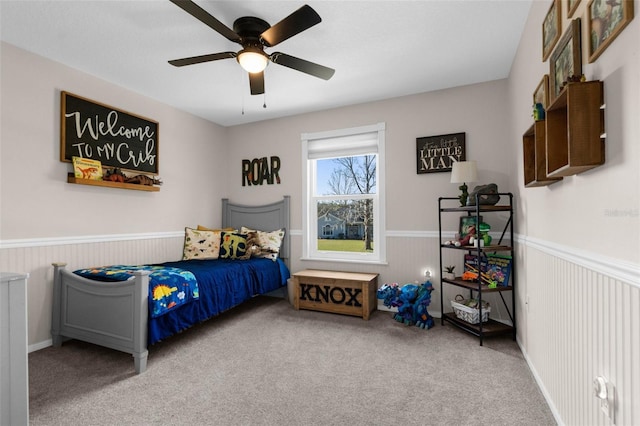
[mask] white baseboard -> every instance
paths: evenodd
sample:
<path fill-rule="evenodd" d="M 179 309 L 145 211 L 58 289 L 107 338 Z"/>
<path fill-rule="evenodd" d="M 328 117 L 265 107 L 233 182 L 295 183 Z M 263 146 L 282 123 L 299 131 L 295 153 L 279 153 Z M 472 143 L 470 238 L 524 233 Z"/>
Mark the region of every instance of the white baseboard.
<path fill-rule="evenodd" d="M 551 396 L 544 385 L 544 383 L 538 374 L 535 368 L 531 362 L 526 351 L 518 338 L 515 339 L 531 372 L 550 409 L 554 418 L 559 426 L 565 426 Z"/>
<path fill-rule="evenodd" d="M 28 347 L 28 351 L 29 353 L 33 352 L 52 346 L 52 339 L 49 339 L 44 341 L 30 345 Z"/>

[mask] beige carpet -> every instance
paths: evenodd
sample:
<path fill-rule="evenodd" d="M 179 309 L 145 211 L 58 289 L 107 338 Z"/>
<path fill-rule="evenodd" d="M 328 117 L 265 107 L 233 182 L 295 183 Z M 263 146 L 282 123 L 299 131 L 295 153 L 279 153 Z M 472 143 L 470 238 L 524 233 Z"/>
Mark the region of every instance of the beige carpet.
<path fill-rule="evenodd" d="M 555 421 L 534 380 L 516 343 L 509 338 L 486 339 L 482 348 L 477 339 L 448 325 L 423 330 L 396 323 L 388 312 L 375 312 L 369 322 L 353 317 L 308 311 L 296 311 L 283 299 L 259 297 L 216 318 L 151 347 L 147 372 L 135 376 L 130 355 L 75 341 L 65 342 L 61 348 L 48 348 L 29 354 L 30 396 L 30 421 L 32 425 L 442 425 L 553 425 Z"/>

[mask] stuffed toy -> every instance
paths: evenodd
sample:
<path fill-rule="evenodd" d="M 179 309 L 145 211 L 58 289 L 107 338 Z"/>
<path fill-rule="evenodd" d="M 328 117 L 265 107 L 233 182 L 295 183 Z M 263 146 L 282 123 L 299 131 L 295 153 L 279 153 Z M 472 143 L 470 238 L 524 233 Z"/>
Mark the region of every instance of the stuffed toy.
<path fill-rule="evenodd" d="M 427 308 L 431 301 L 431 294 L 433 290 L 433 287 L 430 281 L 427 281 L 421 285 L 419 289 L 418 296 L 414 304 L 414 313 L 415 311 L 414 320 L 416 326 L 423 329 L 428 329 L 434 326 L 435 324 L 433 317 L 428 313 Z"/>
<path fill-rule="evenodd" d="M 476 233 L 476 229 L 475 225 L 470 225 L 468 228 L 467 233 L 464 238 L 460 239 L 459 241 L 461 246 L 464 246 L 471 245 L 470 241 L 472 237 L 474 237 Z"/>
<path fill-rule="evenodd" d="M 394 315 L 394 319 L 407 325 L 412 325 L 414 322 L 413 318 L 414 316 L 414 306 L 413 304 L 418 294 L 418 286 L 413 284 L 405 284 L 400 290 L 398 297 L 398 312 Z"/>
<path fill-rule="evenodd" d="M 383 304 L 388 307 L 397 307 L 397 305 L 391 305 L 397 301 L 397 297 L 399 293 L 399 287 L 397 283 L 392 284 L 385 284 L 378 289 L 377 294 L 377 298 L 383 300 Z"/>
<path fill-rule="evenodd" d="M 396 307 L 399 311 L 393 314 L 393 319 L 406 325 L 414 325 L 423 329 L 428 329 L 434 326 L 434 322 L 433 317 L 428 313 L 427 308 L 431 300 L 431 294 L 433 287 L 429 280 L 419 285 L 415 284 L 409 284 L 399 287 L 397 283 L 390 284 L 384 284 L 377 292 L 377 298 L 382 299 L 385 306 L 390 307 Z"/>

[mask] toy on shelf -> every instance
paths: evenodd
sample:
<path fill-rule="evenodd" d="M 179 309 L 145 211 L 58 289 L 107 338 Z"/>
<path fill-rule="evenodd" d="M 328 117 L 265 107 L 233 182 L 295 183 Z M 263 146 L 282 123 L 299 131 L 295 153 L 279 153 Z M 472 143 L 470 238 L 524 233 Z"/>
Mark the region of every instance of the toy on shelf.
<path fill-rule="evenodd" d="M 457 247 L 473 245 L 473 242 L 476 238 L 476 226 L 471 224 L 468 228 L 468 232 L 463 238 L 456 240 L 448 240 L 443 243 L 445 245 L 453 245 Z"/>
<path fill-rule="evenodd" d="M 461 246 L 465 246 L 473 244 L 472 243 L 472 239 L 475 237 L 476 233 L 476 226 L 474 225 L 470 225 L 468 229 L 468 233 L 461 239 L 459 241 Z"/>
<path fill-rule="evenodd" d="M 156 176 L 149 176 L 142 174 L 131 177 L 124 174 L 120 168 L 108 169 L 105 175 L 103 180 L 114 182 L 123 183 L 130 183 L 134 184 L 151 186 L 156 185 L 162 185 L 163 182 Z"/>
<path fill-rule="evenodd" d="M 477 272 L 465 271 L 462 276 L 461 275 L 462 280 L 469 281 L 473 281 L 477 280 L 478 276 Z"/>
<path fill-rule="evenodd" d="M 468 206 L 475 206 L 476 202 L 476 193 L 478 196 L 478 201 L 480 205 L 495 205 L 500 199 L 500 195 L 498 195 L 498 189 L 497 184 L 493 183 L 488 184 L 476 186 L 470 194 L 469 192 L 468 198 L 466 204 Z"/>
<path fill-rule="evenodd" d="M 538 121 L 545 120 L 545 111 L 543 106 L 542 103 L 535 103 L 533 107 L 533 114 L 534 121 Z"/>
<path fill-rule="evenodd" d="M 489 232 L 491 229 L 490 225 L 482 221 L 479 225 L 480 237 L 483 241 L 485 246 L 489 246 L 491 244 L 492 238 L 489 234 Z"/>

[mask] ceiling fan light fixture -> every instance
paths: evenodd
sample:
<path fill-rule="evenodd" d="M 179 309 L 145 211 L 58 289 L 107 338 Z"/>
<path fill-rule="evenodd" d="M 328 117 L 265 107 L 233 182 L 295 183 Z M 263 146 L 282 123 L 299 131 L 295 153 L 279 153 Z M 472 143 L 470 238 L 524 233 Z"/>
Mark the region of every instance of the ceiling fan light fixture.
<path fill-rule="evenodd" d="M 263 71 L 266 67 L 268 63 L 268 57 L 262 51 L 256 50 L 245 50 L 240 51 L 236 59 L 243 69 L 250 73 L 258 73 Z"/>

